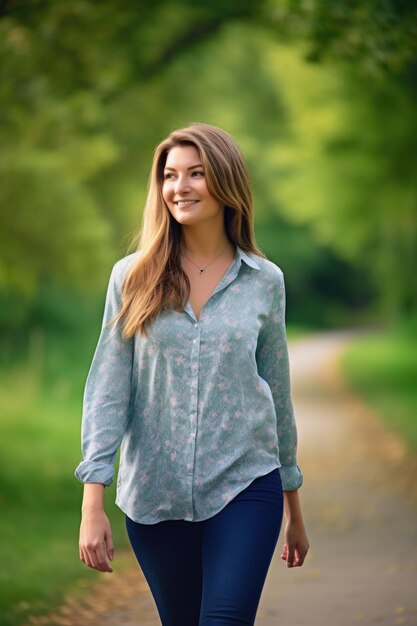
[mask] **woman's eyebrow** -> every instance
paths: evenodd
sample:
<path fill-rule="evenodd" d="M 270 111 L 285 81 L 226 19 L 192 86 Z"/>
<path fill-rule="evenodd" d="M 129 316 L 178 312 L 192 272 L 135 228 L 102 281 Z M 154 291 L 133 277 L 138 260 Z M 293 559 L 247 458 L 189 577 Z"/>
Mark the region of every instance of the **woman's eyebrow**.
<path fill-rule="evenodd" d="M 192 166 L 186 169 L 190 170 L 193 169 L 197 167 L 202 167 L 202 164 L 200 163 L 197 164 Z M 170 167 L 166 167 L 163 169 L 168 170 L 176 171 L 175 168 Z"/>

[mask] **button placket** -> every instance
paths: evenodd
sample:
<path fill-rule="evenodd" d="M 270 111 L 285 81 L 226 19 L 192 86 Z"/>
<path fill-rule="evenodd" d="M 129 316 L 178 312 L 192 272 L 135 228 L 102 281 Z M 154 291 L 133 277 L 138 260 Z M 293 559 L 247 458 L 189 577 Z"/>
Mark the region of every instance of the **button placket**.
<path fill-rule="evenodd" d="M 190 369 L 191 375 L 190 396 L 189 411 L 190 427 L 188 435 L 188 441 L 191 461 L 187 466 L 190 479 L 190 496 L 192 504 L 193 492 L 193 475 L 195 454 L 198 417 L 198 389 L 199 367 L 200 340 L 201 336 L 200 331 L 200 323 L 194 320 L 193 327 L 195 335 L 192 340 Z"/>
<path fill-rule="evenodd" d="M 190 425 L 191 429 L 189 434 L 190 442 L 195 448 L 195 441 L 197 422 L 197 408 L 198 386 L 198 382 L 199 366 L 198 368 L 199 354 L 200 326 L 199 321 L 195 321 L 193 325 L 197 332 L 197 337 L 194 337 L 193 344 L 195 347 L 192 352 L 191 372 L 192 376 L 190 403 Z"/>

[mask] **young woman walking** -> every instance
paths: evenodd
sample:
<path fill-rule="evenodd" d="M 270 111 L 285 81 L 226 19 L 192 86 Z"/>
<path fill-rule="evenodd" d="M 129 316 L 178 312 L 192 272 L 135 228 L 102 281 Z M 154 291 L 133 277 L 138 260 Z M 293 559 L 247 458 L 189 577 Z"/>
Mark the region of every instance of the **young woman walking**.
<path fill-rule="evenodd" d="M 200 123 L 173 132 L 155 149 L 148 194 L 137 251 L 119 260 L 113 267 L 106 297 L 103 325 L 86 383 L 82 419 L 82 459 L 74 473 L 84 485 L 79 545 L 80 559 L 88 566 L 103 572 L 113 572 L 107 559 L 114 560 L 111 526 L 103 508 L 103 490 L 114 480 L 114 462 L 120 446 L 116 504 L 124 512 L 128 539 L 151 590 L 163 626 L 253 625 L 264 584 L 285 513 L 285 541 L 281 556 L 289 568 L 302 565 L 309 548 L 298 493 L 304 479 L 296 460 L 297 434 L 290 389 L 290 377 L 285 322 L 285 285 L 282 271 L 257 248 L 254 238 L 251 185 L 245 160 L 234 138 L 218 127 Z"/>

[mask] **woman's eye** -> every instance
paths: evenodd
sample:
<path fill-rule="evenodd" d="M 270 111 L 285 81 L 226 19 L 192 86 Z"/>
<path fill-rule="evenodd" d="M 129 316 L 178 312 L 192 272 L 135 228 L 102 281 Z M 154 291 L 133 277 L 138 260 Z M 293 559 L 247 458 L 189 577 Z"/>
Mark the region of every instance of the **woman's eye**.
<path fill-rule="evenodd" d="M 166 172 L 168 173 L 165 173 L 163 178 L 164 180 L 168 180 L 172 178 L 174 175 L 174 174 L 170 172 Z M 204 172 L 202 171 L 193 171 L 191 175 L 192 176 L 196 175 L 195 174 L 199 175 L 204 176 Z"/>

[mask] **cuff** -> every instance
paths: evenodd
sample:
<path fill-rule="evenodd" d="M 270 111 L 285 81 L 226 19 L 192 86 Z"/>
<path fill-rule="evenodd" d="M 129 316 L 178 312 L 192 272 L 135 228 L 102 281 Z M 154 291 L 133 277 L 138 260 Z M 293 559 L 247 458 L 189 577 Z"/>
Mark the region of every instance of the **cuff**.
<path fill-rule="evenodd" d="M 279 468 L 282 484 L 283 491 L 292 491 L 296 490 L 300 488 L 303 482 L 303 475 L 298 465 L 284 465 Z"/>
<path fill-rule="evenodd" d="M 74 475 L 81 483 L 101 483 L 108 486 L 114 481 L 114 469 L 113 465 L 92 461 L 82 461 L 75 470 Z"/>

